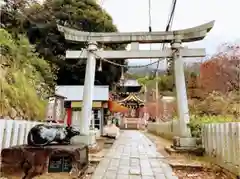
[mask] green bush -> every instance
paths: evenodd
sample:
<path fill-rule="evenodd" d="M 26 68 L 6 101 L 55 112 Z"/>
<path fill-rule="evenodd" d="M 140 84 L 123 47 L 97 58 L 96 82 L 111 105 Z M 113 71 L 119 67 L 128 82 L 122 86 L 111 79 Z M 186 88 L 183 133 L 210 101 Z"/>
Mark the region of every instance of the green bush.
<path fill-rule="evenodd" d="M 200 116 L 192 115 L 190 118 L 190 122 L 188 126 L 190 127 L 192 136 L 195 137 L 201 137 L 201 129 L 203 124 L 218 123 L 230 122 L 234 122 L 238 119 L 234 119 L 234 117 L 230 116 L 210 116 L 204 115 L 206 116 Z"/>

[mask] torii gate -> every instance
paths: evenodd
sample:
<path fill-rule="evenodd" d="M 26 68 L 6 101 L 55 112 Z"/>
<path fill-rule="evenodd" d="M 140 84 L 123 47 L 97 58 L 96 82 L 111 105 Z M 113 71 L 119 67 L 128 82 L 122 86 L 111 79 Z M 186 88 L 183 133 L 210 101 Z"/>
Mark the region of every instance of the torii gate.
<path fill-rule="evenodd" d="M 80 124 L 82 134 L 89 135 L 89 124 L 91 116 L 94 84 L 96 63 L 96 58 L 111 59 L 129 59 L 152 58 L 172 58 L 174 61 L 175 80 L 176 86 L 179 121 L 179 137 L 191 137 L 191 133 L 187 125 L 189 122 L 189 112 L 188 105 L 184 72 L 183 59 L 181 58 L 189 57 L 205 57 L 205 49 L 191 49 L 182 47 L 180 43 L 202 40 L 212 28 L 214 24 L 214 20 L 210 22 L 196 27 L 187 29 L 164 32 L 132 32 L 122 33 L 120 32 L 106 33 L 84 32 L 58 25 L 59 31 L 63 32 L 66 40 L 77 42 L 88 42 L 88 49 L 82 51 L 70 50 L 66 51 L 66 58 L 72 59 L 81 58 L 86 58 L 87 60 L 84 89 L 82 114 Z M 102 51 L 97 48 L 97 43 L 108 43 L 127 44 L 131 43 L 131 51 Z M 139 43 L 170 43 L 172 47 L 165 50 L 139 50 Z"/>

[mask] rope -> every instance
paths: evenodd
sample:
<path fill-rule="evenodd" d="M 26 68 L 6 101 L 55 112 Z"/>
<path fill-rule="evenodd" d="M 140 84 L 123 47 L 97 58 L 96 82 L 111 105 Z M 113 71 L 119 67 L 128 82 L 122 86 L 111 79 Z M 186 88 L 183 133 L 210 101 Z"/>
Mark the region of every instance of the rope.
<path fill-rule="evenodd" d="M 95 53 L 91 51 L 91 53 L 92 53 L 98 58 L 103 61 L 111 64 L 117 66 L 121 67 L 136 68 L 142 68 L 155 64 L 159 62 L 159 60 L 163 60 L 161 59 L 160 59 L 157 61 L 144 65 L 138 65 L 132 66 L 124 65 L 108 60 L 101 57 Z"/>

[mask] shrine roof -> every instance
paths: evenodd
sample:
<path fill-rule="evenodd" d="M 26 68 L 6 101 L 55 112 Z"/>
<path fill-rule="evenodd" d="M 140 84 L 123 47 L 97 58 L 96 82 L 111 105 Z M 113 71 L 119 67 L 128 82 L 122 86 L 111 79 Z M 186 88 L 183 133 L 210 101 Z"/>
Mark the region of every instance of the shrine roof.
<path fill-rule="evenodd" d="M 139 103 L 140 105 L 144 105 L 144 101 L 142 100 L 133 93 L 130 93 L 130 95 L 122 100 L 119 101 L 119 103 L 124 103 L 130 101 L 135 101 Z"/>

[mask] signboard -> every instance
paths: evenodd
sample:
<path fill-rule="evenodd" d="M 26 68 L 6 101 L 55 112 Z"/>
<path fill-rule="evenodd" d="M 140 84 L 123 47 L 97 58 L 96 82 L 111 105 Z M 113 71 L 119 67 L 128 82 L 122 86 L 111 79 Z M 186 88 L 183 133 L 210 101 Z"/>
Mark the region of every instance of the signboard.
<path fill-rule="evenodd" d="M 64 172 L 70 172 L 70 171 L 72 167 L 72 161 L 70 156 L 63 156 L 57 155 L 59 156 L 52 156 L 49 160 L 48 171 L 49 173 Z"/>
<path fill-rule="evenodd" d="M 82 102 L 80 101 L 74 101 L 72 102 L 71 103 L 71 108 L 78 108 L 82 107 Z M 92 105 L 93 108 L 101 108 L 102 106 L 102 102 L 93 102 Z"/>
<path fill-rule="evenodd" d="M 104 102 L 103 104 L 103 108 L 108 108 L 108 102 Z"/>

